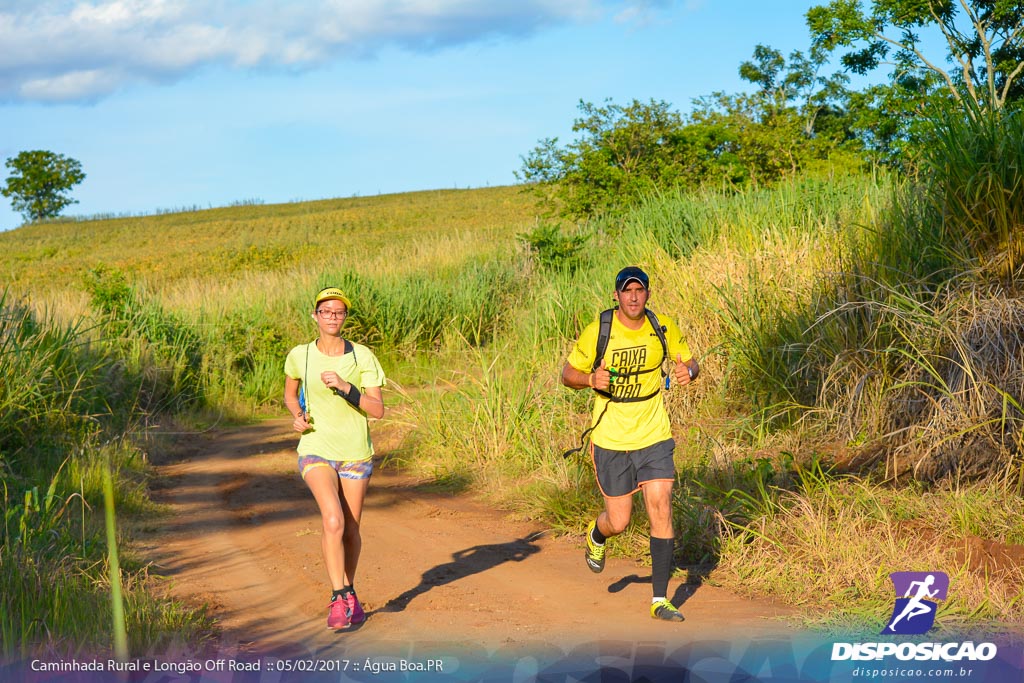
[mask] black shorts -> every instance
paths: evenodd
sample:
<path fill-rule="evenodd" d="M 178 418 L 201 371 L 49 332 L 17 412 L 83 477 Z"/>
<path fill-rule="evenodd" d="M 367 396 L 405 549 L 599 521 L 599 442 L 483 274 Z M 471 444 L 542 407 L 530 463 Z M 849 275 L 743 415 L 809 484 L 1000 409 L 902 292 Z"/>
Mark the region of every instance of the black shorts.
<path fill-rule="evenodd" d="M 608 449 L 592 444 L 592 456 L 598 483 L 603 495 L 610 497 L 618 497 L 631 495 L 640 489 L 641 485 L 647 482 L 659 480 L 675 481 L 675 469 L 673 457 L 675 442 L 672 438 L 638 450 L 622 451 Z"/>

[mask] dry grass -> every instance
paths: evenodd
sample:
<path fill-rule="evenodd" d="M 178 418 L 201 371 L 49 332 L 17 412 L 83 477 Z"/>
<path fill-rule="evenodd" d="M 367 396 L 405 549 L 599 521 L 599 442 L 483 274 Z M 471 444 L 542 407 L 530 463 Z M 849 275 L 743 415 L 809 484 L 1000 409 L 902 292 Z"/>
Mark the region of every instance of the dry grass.
<path fill-rule="evenodd" d="M 726 541 L 714 580 L 724 586 L 749 595 L 769 594 L 806 610 L 807 623 L 823 629 L 879 631 L 892 606 L 893 590 L 888 574 L 897 571 L 942 571 L 950 575 L 950 597 L 940 608 L 938 624 L 945 632 L 970 627 L 994 630 L 1018 630 L 1024 622 L 1024 607 L 1019 600 L 1024 567 L 1011 561 L 997 567 L 982 562 L 970 533 L 962 527 L 964 505 L 978 506 L 984 500 L 984 507 L 970 511 L 968 518 L 998 517 L 1005 512 L 988 486 L 978 486 L 953 493 L 926 493 L 881 487 L 851 477 L 827 482 L 823 478 L 805 489 L 784 496 L 774 513 L 760 517 L 748 529 L 734 530 Z M 995 528 L 984 533 L 1012 540 Z"/>

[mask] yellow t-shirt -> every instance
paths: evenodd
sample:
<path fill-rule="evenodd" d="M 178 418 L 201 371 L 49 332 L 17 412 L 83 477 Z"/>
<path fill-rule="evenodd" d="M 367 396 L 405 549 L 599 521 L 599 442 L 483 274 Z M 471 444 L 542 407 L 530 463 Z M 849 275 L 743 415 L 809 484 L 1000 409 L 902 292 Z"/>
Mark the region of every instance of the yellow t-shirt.
<path fill-rule="evenodd" d="M 329 460 L 342 461 L 359 461 L 371 458 L 374 452 L 370 436 L 366 414 L 326 387 L 320 378 L 322 372 L 332 370 L 361 391 L 369 387 L 383 387 L 386 381 L 383 370 L 377 359 L 368 347 L 352 342 L 353 351 L 341 357 L 322 354 L 313 342 L 292 348 L 285 360 L 285 375 L 300 381 L 305 392 L 307 410 L 312 428 L 301 436 L 297 447 L 298 455 L 316 455 Z"/>
<path fill-rule="evenodd" d="M 684 362 L 691 359 L 692 355 L 677 326 L 671 319 L 658 319 L 666 329 L 665 334 L 668 347 L 668 359 L 664 358 L 662 346 L 649 320 L 645 318 L 643 325 L 639 330 L 631 330 L 620 322 L 617 313 L 613 315 L 608 345 L 604 356 L 607 368 L 616 370 L 619 376 L 613 378 L 609 393 L 616 397 L 642 397 L 656 392 L 664 381 L 659 367 L 664 360 L 675 360 L 678 354 Z M 596 392 L 591 425 L 600 420 L 591 436 L 593 443 L 603 448 L 614 450 L 638 450 L 673 437 L 661 394 L 657 394 L 648 400 L 631 402 L 613 402 Z M 595 358 L 600 319 L 591 323 L 584 329 L 568 357 L 569 365 L 582 372 L 591 373 Z"/>

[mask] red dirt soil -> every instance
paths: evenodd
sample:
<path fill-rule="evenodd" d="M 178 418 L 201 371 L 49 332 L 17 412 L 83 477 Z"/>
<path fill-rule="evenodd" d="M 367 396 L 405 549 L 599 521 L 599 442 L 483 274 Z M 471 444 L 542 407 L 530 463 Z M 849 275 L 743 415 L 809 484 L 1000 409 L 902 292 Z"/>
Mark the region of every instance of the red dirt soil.
<path fill-rule="evenodd" d="M 315 502 L 296 472 L 295 435 L 287 421 L 274 421 L 179 439 L 175 454 L 153 454 L 157 472 L 153 496 L 173 510 L 156 529 L 141 536 L 137 550 L 154 561 L 153 573 L 165 576 L 170 594 L 191 604 L 206 603 L 219 624 L 217 651 L 230 656 L 254 656 L 271 653 L 291 657 L 327 657 L 355 651 L 380 653 L 398 648 L 456 646 L 475 651 L 529 652 L 532 648 L 572 648 L 588 643 L 616 641 L 648 645 L 674 645 L 714 638 L 749 639 L 793 636 L 795 628 L 780 618 L 793 612 L 783 607 L 739 597 L 709 585 L 691 586 L 673 578 L 668 593 L 687 618 L 683 623 L 660 623 L 649 617 L 650 570 L 632 561 L 610 557 L 603 574 L 593 574 L 584 566 L 582 538 L 555 537 L 537 523 L 515 521 L 467 496 L 423 492 L 408 475 L 378 467 L 371 481 L 362 521 L 364 545 L 355 586 L 368 614 L 366 622 L 340 633 L 325 629 L 329 588 L 320 549 L 320 524 Z M 379 457 L 399 445 L 385 422 L 372 425 Z"/>

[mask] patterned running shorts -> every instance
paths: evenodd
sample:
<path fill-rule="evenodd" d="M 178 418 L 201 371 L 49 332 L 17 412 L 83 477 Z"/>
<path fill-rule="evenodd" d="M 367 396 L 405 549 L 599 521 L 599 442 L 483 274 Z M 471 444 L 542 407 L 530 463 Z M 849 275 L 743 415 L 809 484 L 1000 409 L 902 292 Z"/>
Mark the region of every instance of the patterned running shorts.
<path fill-rule="evenodd" d="M 298 469 L 304 479 L 309 470 L 315 467 L 329 467 L 335 470 L 340 478 L 354 480 L 368 479 L 372 475 L 373 467 L 372 459 L 357 461 L 340 461 L 330 460 L 314 455 L 299 455 L 298 460 Z"/>

